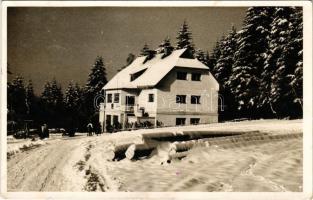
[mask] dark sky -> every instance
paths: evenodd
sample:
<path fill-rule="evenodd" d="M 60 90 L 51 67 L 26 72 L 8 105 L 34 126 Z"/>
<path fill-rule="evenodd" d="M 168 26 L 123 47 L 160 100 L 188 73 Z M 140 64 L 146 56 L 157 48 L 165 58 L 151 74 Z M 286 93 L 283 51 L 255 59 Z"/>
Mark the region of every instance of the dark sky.
<path fill-rule="evenodd" d="M 118 69 L 126 63 L 126 59 L 129 52 L 138 55 L 145 42 L 153 49 L 156 48 L 166 36 L 170 37 L 173 45 L 175 45 L 177 33 L 181 24 L 186 20 L 190 28 L 196 48 L 211 51 L 216 41 L 231 28 L 232 24 L 240 30 L 247 8 L 204 8 L 191 7 L 187 8 L 141 8 L 109 7 L 69 8 L 8 8 L 8 58 L 9 68 L 13 75 L 9 75 L 9 80 L 16 75 L 21 75 L 27 80 L 32 78 L 36 94 L 41 93 L 44 83 L 54 77 L 66 88 L 70 80 L 77 82 L 81 85 L 85 84 L 92 65 L 97 55 L 102 56 L 106 66 L 109 80 L 116 73 Z"/>

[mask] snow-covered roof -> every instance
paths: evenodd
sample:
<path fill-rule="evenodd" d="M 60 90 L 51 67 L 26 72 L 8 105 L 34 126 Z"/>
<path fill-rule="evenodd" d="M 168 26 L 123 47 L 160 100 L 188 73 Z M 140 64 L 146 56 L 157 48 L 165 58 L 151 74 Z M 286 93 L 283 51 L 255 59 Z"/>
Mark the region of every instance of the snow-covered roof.
<path fill-rule="evenodd" d="M 118 89 L 127 88 L 132 89 L 144 87 L 153 87 L 165 76 L 175 67 L 182 67 L 189 68 L 204 69 L 208 70 L 208 67 L 196 59 L 188 59 L 179 57 L 187 50 L 185 49 L 180 49 L 178 50 L 174 50 L 168 57 L 162 58 L 163 54 L 158 54 L 152 59 L 144 63 L 146 57 L 144 56 L 136 58 L 132 63 L 114 76 L 103 88 L 104 90 L 113 89 Z M 138 72 L 143 71 L 141 70 L 146 70 L 136 79 L 131 82 L 130 75 Z"/>

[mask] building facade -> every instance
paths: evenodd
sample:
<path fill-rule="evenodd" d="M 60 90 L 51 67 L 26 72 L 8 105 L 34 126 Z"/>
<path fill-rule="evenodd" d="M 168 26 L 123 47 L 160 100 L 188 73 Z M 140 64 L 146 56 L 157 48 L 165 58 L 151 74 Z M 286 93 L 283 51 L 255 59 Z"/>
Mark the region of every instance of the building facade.
<path fill-rule="evenodd" d="M 186 125 L 195 124 L 214 123 L 218 122 L 218 95 L 219 85 L 216 80 L 209 71 L 209 68 L 194 58 L 188 58 L 184 56 L 186 49 L 174 50 L 171 54 L 165 57 L 161 54 L 156 54 L 151 60 L 146 60 L 146 57 L 139 57 L 128 66 L 113 77 L 103 88 L 105 96 L 105 103 L 101 105 L 100 112 L 100 122 L 104 128 L 109 124 L 113 125 L 118 122 L 122 128 L 131 124 L 148 122 L 155 126 L 159 125 L 166 126 Z"/>

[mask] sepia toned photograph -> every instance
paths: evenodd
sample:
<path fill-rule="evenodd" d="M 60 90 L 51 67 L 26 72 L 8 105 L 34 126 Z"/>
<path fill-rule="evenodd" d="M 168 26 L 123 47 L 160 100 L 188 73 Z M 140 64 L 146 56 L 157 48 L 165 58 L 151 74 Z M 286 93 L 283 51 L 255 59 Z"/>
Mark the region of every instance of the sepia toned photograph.
<path fill-rule="evenodd" d="M 36 6 L 7 6 L 6 107 L 1 117 L 6 114 L 6 192 L 213 192 L 304 192 L 304 145 L 303 141 L 304 125 L 304 111 L 309 108 L 305 106 L 303 70 L 306 66 L 304 60 L 304 6 L 294 6 L 214 6 L 129 6 L 123 6 L 60 7 Z"/>

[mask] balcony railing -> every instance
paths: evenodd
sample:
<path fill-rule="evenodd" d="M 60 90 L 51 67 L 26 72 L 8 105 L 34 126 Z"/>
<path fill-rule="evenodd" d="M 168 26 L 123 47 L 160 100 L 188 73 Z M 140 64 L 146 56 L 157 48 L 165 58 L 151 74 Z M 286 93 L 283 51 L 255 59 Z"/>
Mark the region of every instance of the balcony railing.
<path fill-rule="evenodd" d="M 132 105 L 126 105 L 125 107 L 125 111 L 133 113 L 134 111 L 134 107 L 136 106 Z"/>
<path fill-rule="evenodd" d="M 135 114 L 135 116 L 140 117 L 142 117 L 143 116 L 144 108 L 142 107 L 137 106 L 139 105 L 125 105 L 125 111 L 131 113 Z"/>

